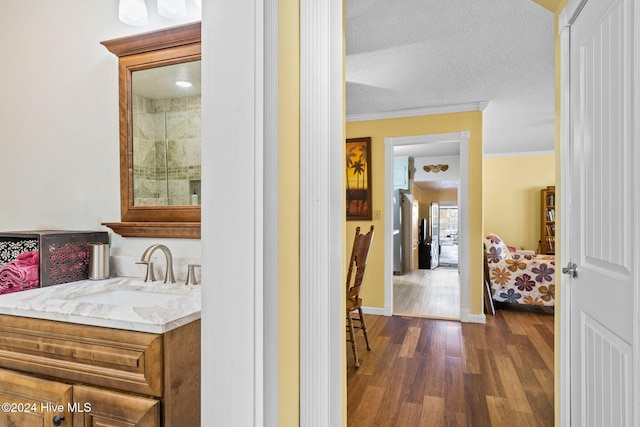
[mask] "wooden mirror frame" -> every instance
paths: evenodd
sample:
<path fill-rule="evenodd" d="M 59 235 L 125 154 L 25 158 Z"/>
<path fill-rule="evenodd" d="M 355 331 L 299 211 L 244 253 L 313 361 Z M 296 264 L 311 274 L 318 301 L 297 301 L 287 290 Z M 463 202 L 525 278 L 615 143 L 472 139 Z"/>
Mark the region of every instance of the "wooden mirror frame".
<path fill-rule="evenodd" d="M 118 57 L 119 69 L 120 172 L 121 190 L 121 222 L 102 223 L 124 237 L 200 238 L 201 206 L 134 206 L 133 185 L 132 88 L 131 84 L 132 72 L 161 66 L 193 61 L 201 59 L 201 24 L 199 22 L 100 42 L 110 51 Z"/>

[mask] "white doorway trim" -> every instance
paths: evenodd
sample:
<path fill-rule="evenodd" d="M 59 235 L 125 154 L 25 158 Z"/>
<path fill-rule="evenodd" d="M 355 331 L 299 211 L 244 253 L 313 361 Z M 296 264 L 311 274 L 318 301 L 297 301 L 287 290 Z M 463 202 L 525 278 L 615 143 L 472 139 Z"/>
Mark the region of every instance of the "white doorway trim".
<path fill-rule="evenodd" d="M 485 319 L 483 315 L 471 316 L 470 312 L 469 255 L 469 192 L 468 154 L 469 132 L 464 130 L 459 132 L 401 137 L 389 137 L 385 139 L 385 213 L 384 231 L 386 238 L 384 253 L 384 286 L 385 292 L 384 315 L 389 316 L 393 314 L 393 219 L 391 213 L 393 209 L 393 146 L 451 142 L 460 144 L 460 171 L 459 194 L 459 259 L 460 281 L 460 321 L 465 322 L 484 323 Z"/>
<path fill-rule="evenodd" d="M 345 349 L 345 336 L 344 285 L 342 273 L 344 256 L 344 204 L 343 169 L 345 142 L 344 136 L 343 89 L 343 0 L 301 0 L 300 5 L 300 369 L 300 426 L 337 426 L 342 425 L 343 392 Z"/>
<path fill-rule="evenodd" d="M 570 113 L 569 109 L 570 87 L 569 61 L 570 39 L 570 25 L 584 5 L 584 1 L 571 1 L 560 14 L 558 22 L 560 38 L 561 59 L 560 68 L 561 99 L 560 114 L 560 148 L 557 157 L 561 159 L 560 178 L 558 183 L 559 195 L 560 236 L 558 257 L 559 261 L 571 259 L 569 240 L 569 227 L 565 223 L 571 212 L 570 203 L 572 190 L 571 186 L 563 184 L 570 182 L 572 161 L 570 145 Z M 559 310 L 560 326 L 559 352 L 560 364 L 559 374 L 560 378 L 560 417 L 559 424 L 566 427 L 571 425 L 571 368 L 570 349 L 571 333 L 569 321 L 570 313 L 571 289 L 566 275 L 560 273 L 559 278 L 560 304 Z"/>
<path fill-rule="evenodd" d="M 268 427 L 274 425 L 272 421 L 265 421 L 265 414 L 272 420 L 277 416 L 277 400 L 265 396 L 277 389 L 277 349 L 270 342 L 277 342 L 278 322 L 277 307 L 272 307 L 273 297 L 264 297 L 265 283 L 273 287 L 274 273 L 272 266 L 265 277 L 265 254 L 277 238 L 277 229 L 272 228 L 274 217 L 273 209 L 265 215 L 263 204 L 277 202 L 277 186 L 271 180 L 278 172 L 272 156 L 265 160 L 264 149 L 272 150 L 277 141 L 273 133 L 278 117 L 269 109 L 276 101 L 264 91 L 278 85 L 272 62 L 265 67 L 265 59 L 277 57 L 277 40 L 265 40 L 265 18 L 270 31 L 277 30 L 272 17 L 273 1 L 242 0 L 234 2 L 202 2 L 202 139 L 213 143 L 202 145 L 202 182 L 210 185 L 202 185 L 202 282 L 209 285 L 202 285 L 202 337 L 201 341 L 202 371 L 201 418 L 205 424 L 212 420 L 219 425 Z M 249 165 L 239 175 L 237 163 L 239 152 Z M 238 316 L 237 301 L 242 301 L 249 307 Z M 225 185 L 232 176 L 234 185 Z M 265 120 L 270 132 L 265 136 Z"/>

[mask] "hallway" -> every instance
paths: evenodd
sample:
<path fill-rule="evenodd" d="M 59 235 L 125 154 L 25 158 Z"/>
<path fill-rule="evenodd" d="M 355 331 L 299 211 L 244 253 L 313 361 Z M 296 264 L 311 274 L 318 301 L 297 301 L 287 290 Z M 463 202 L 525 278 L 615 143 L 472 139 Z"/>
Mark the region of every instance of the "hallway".
<path fill-rule="evenodd" d="M 393 276 L 393 287 L 394 315 L 399 315 L 417 317 L 424 317 L 440 319 L 460 320 L 460 280 L 457 268 L 439 267 L 433 270 L 413 270 L 399 276 Z"/>

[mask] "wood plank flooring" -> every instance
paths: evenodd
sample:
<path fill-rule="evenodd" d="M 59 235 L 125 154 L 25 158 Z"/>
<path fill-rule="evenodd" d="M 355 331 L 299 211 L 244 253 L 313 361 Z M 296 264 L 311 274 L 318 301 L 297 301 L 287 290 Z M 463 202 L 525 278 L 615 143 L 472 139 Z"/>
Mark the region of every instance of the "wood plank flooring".
<path fill-rule="evenodd" d="M 499 309 L 494 317 L 488 316 L 486 325 L 462 323 L 453 321 L 406 317 L 365 315 L 372 350 L 367 352 L 362 333 L 356 334 L 361 368 L 355 368 L 350 346 L 347 346 L 348 427 L 421 427 L 425 426 L 522 427 L 554 426 L 553 314 L 510 309 Z"/>
<path fill-rule="evenodd" d="M 402 275 L 393 277 L 393 306 L 394 314 L 397 315 L 460 320 L 460 289 L 459 274 L 456 268 L 439 267 L 433 270 L 411 270 Z"/>

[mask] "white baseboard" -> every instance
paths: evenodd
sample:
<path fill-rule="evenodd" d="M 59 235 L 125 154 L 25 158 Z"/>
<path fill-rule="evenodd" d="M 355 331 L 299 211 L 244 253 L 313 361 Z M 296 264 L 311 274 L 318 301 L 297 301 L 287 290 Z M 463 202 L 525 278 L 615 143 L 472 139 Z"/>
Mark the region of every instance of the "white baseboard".
<path fill-rule="evenodd" d="M 460 317 L 460 321 L 463 323 L 476 323 L 485 324 L 486 322 L 486 316 L 483 314 L 471 314 L 469 309 L 467 308 L 461 308 Z"/>
<path fill-rule="evenodd" d="M 385 303 L 384 310 L 384 315 L 387 316 L 391 316 L 393 315 L 393 311 L 392 306 L 390 303 Z"/>
<path fill-rule="evenodd" d="M 468 318 L 468 322 L 470 323 L 474 323 L 485 324 L 486 322 L 486 318 L 485 314 L 469 314 Z"/>
<path fill-rule="evenodd" d="M 362 309 L 364 314 L 368 314 L 386 316 L 385 311 L 387 311 L 383 308 L 373 307 L 367 307 L 363 306 Z"/>

